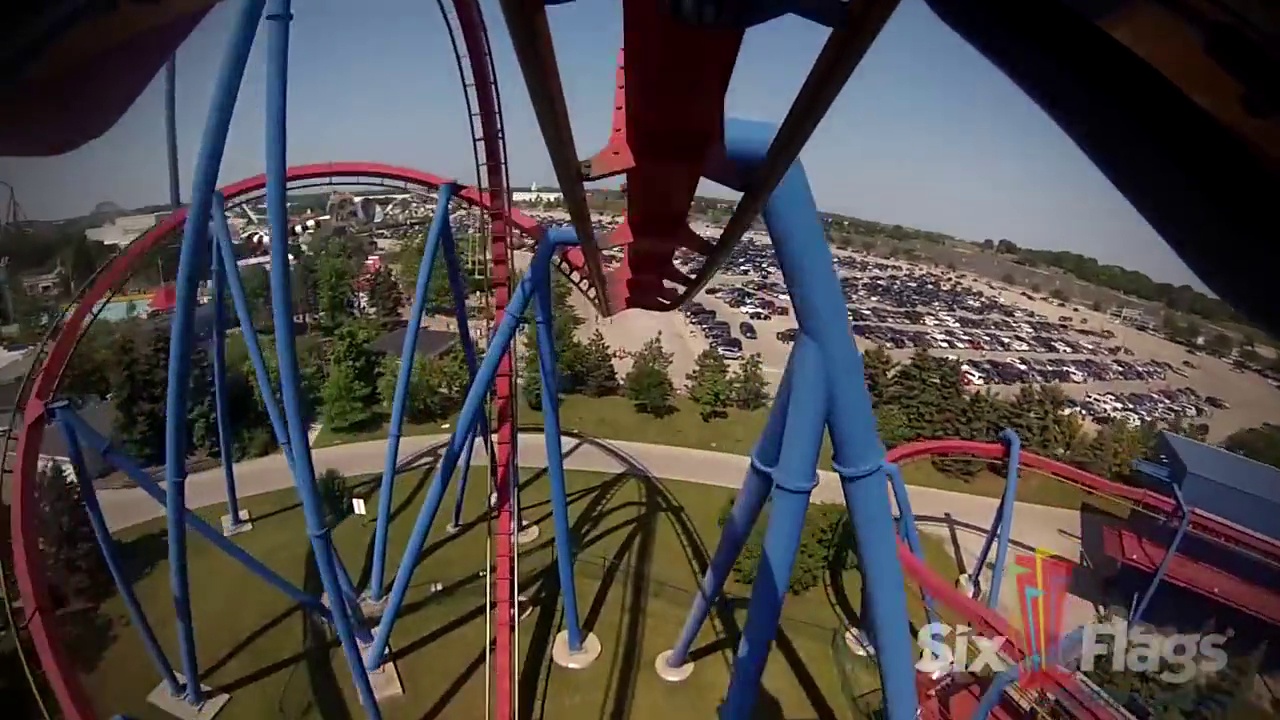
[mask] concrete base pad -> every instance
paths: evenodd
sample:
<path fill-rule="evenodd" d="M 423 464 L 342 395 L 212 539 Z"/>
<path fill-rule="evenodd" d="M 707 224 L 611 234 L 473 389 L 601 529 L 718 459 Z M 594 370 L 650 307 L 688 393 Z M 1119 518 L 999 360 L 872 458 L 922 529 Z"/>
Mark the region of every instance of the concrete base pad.
<path fill-rule="evenodd" d="M 591 633 L 587 633 L 583 639 L 580 651 L 576 652 L 571 652 L 569 645 L 568 631 L 561 631 L 554 639 L 552 650 L 552 659 L 557 665 L 569 669 L 584 669 L 591 665 L 599 656 L 602 648 L 598 637 Z"/>
<path fill-rule="evenodd" d="M 170 693 L 168 685 L 163 681 L 147 695 L 148 703 L 181 720 L 209 720 L 219 713 L 231 698 L 226 694 L 209 695 L 211 688 L 202 684 L 201 687 L 205 694 L 205 700 L 200 705 L 192 705 L 182 697 L 175 697 Z M 185 687 L 186 680 L 182 674 L 174 672 L 179 684 Z"/>
<path fill-rule="evenodd" d="M 860 628 L 854 627 L 849 627 L 844 634 L 844 640 L 849 649 L 857 655 L 865 657 L 875 656 L 875 650 L 868 634 Z"/>
<path fill-rule="evenodd" d="M 387 661 L 372 672 L 367 672 L 375 698 L 379 701 L 392 697 L 403 695 L 404 691 L 399 674 L 394 662 Z M 359 648 L 362 659 L 367 660 L 372 647 L 361 644 Z M 386 655 L 391 655 L 391 649 L 388 644 Z"/>
<path fill-rule="evenodd" d="M 537 540 L 540 535 L 540 529 L 538 525 L 534 524 L 528 524 L 517 532 L 516 539 L 518 545 L 523 545 L 531 543 Z"/>
<path fill-rule="evenodd" d="M 376 600 L 366 593 L 362 593 L 358 599 L 360 609 L 363 616 L 367 619 L 374 619 L 381 618 L 389 600 L 389 595 L 385 595 L 380 599 Z"/>
<path fill-rule="evenodd" d="M 239 520 L 234 522 L 230 514 L 223 515 L 221 518 L 221 526 L 224 537 L 228 537 L 248 531 L 253 527 L 249 511 L 245 509 L 239 509 Z"/>
<path fill-rule="evenodd" d="M 976 586 L 974 578 L 968 573 L 962 573 L 957 577 L 956 584 L 956 588 L 961 592 L 972 598 L 975 597 L 975 588 Z"/>
<path fill-rule="evenodd" d="M 446 531 L 449 535 L 453 535 L 462 530 L 462 525 L 456 525 L 451 522 L 446 526 Z"/>
<path fill-rule="evenodd" d="M 668 663 L 674 651 L 668 650 L 659 654 L 655 660 L 655 669 L 659 677 L 668 682 L 681 682 L 687 679 L 691 674 L 694 668 L 693 663 L 687 661 L 682 665 L 678 667 L 673 667 Z"/>

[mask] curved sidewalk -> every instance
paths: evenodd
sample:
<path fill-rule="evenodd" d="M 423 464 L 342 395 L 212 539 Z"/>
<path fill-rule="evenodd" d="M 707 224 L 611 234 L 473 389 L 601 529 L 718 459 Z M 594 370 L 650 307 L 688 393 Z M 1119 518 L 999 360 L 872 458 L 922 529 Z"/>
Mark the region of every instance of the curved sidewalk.
<path fill-rule="evenodd" d="M 733 488 L 740 487 L 750 460 L 746 456 L 684 447 L 564 436 L 562 445 L 566 470 L 646 473 L 654 477 Z M 998 499 L 924 487 L 908 486 L 912 507 L 923 531 L 945 540 L 967 569 L 973 564 L 998 506 Z M 1018 503 L 1012 537 L 1023 545 L 1042 548 L 1074 559 L 1080 552 L 1081 515 L 1074 510 Z M 375 440 L 315 449 L 312 453 L 317 474 L 330 467 L 348 475 L 380 473 L 385 462 L 386 440 Z M 116 530 L 164 516 L 164 507 L 136 488 L 99 490 L 99 497 L 110 527 Z M 282 454 L 277 454 L 235 464 L 236 485 L 241 498 L 294 486 Z M 187 503 L 192 509 L 225 502 L 223 471 L 220 467 L 190 475 L 186 484 Z M 408 436 L 402 440 L 398 463 L 402 470 L 432 462 L 449 435 Z M 519 435 L 519 460 L 522 468 L 546 467 L 545 443 L 540 433 Z M 822 470 L 813 497 L 815 502 L 843 502 L 837 475 Z M 485 460 L 483 450 L 478 443 L 472 462 L 481 465 Z"/>

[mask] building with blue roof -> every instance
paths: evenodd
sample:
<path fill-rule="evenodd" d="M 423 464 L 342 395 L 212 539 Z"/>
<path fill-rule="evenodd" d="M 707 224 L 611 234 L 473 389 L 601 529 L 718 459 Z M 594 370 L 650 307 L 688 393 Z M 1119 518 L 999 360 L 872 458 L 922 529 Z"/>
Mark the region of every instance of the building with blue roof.
<path fill-rule="evenodd" d="M 1157 450 L 1169 481 L 1178 485 L 1188 505 L 1270 538 L 1280 540 L 1280 469 L 1253 460 L 1221 448 L 1202 443 L 1177 434 L 1162 432 L 1157 439 Z M 1152 489 L 1161 489 L 1157 484 Z"/>

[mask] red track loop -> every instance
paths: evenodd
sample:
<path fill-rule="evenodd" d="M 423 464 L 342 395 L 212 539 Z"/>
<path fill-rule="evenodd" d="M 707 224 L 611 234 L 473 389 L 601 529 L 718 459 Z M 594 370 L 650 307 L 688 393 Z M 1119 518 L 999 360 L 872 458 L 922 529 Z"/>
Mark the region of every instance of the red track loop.
<path fill-rule="evenodd" d="M 11 516 L 14 571 L 27 620 L 27 628 L 49 683 L 66 720 L 89 720 L 95 717 L 92 704 L 63 645 L 63 639 L 50 598 L 45 565 L 40 554 L 35 493 L 40 449 L 47 420 L 46 405 L 55 397 L 60 379 L 96 304 L 127 279 L 131 271 L 166 240 L 181 232 L 188 212 L 182 207 L 130 244 L 88 286 L 51 345 L 34 381 L 26 405 L 16 454 Z M 375 163 L 337 162 L 290 167 L 287 176 L 290 182 L 351 178 L 376 178 L 435 190 L 448 179 L 413 169 Z M 265 174 L 225 186 L 222 191 L 228 202 L 265 188 Z M 510 224 L 534 240 L 541 239 L 542 228 L 530 217 L 513 209 L 510 213 Z M 465 187 L 457 196 L 467 203 L 492 210 L 492 197 L 486 192 L 483 197 L 472 187 Z"/>

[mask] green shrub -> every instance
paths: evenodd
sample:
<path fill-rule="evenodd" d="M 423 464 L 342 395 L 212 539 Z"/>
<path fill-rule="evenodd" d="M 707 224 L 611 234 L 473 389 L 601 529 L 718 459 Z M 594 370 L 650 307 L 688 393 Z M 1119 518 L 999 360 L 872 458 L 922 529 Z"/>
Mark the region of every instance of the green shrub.
<path fill-rule="evenodd" d="M 352 511 L 351 507 L 352 491 L 347 482 L 347 478 L 336 469 L 328 468 L 316 479 L 318 492 L 321 500 L 325 525 L 331 528 L 347 517 Z"/>

